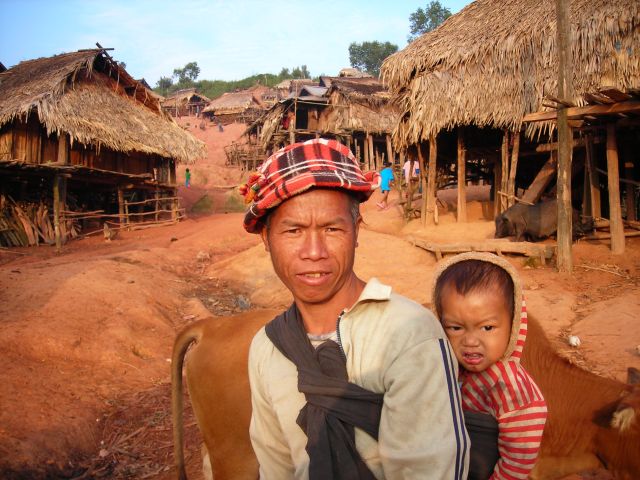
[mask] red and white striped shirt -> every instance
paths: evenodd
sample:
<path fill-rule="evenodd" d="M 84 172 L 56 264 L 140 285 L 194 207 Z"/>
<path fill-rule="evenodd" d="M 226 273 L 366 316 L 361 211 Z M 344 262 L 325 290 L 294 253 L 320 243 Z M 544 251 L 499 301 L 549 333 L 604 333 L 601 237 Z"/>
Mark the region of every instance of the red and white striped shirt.
<path fill-rule="evenodd" d="M 474 373 L 461 369 L 459 377 L 461 382 L 462 404 L 464 410 L 491 414 L 497 419 L 499 428 L 498 446 L 500 456 L 490 480 L 527 479 L 537 459 L 547 414 L 547 408 L 543 397 L 535 382 L 520 364 L 520 360 L 527 333 L 527 316 L 525 303 L 523 299 L 520 327 L 514 351 L 509 357 L 496 363 L 482 372 Z"/>

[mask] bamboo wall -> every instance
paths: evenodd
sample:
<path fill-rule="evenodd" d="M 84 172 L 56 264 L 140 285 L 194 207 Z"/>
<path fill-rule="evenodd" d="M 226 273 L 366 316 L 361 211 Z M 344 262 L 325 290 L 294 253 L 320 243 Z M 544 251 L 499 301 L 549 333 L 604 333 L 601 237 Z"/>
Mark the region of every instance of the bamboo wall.
<path fill-rule="evenodd" d="M 0 160 L 16 160 L 36 164 L 59 163 L 59 159 L 63 159 L 63 163 L 71 165 L 79 165 L 96 169 L 129 174 L 155 174 L 156 179 L 161 183 L 172 183 L 170 179 L 175 179 L 175 163 L 168 158 L 137 152 L 123 153 L 104 148 L 97 149 L 92 145 L 84 145 L 76 143 L 72 145 L 64 138 L 60 139 L 57 134 L 47 135 L 45 128 L 39 122 L 36 115 L 31 115 L 27 122 L 17 120 L 10 124 L 4 126 L 0 131 Z M 60 153 L 60 141 L 65 142 Z"/>

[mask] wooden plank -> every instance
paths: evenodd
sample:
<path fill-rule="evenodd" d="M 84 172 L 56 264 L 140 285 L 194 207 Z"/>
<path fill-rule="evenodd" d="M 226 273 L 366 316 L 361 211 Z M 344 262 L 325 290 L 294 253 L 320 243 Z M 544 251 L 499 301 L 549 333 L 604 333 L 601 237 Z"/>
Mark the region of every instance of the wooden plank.
<path fill-rule="evenodd" d="M 588 174 L 589 184 L 590 215 L 594 218 L 601 218 L 601 195 L 598 170 L 595 165 L 593 142 L 593 136 L 590 132 L 586 137 L 586 166 Z"/>
<path fill-rule="evenodd" d="M 437 138 L 435 135 L 431 135 L 429 141 L 429 150 L 428 173 L 426 189 L 426 202 L 425 204 L 427 212 L 426 220 L 427 224 L 437 224 L 435 209 L 436 207 L 436 185 L 437 163 Z M 425 174 L 421 172 L 422 175 Z"/>
<path fill-rule="evenodd" d="M 463 127 L 459 126 L 458 128 L 457 147 L 457 186 L 458 184 L 457 193 L 457 222 L 467 222 L 466 197 L 466 154 L 464 142 L 464 132 Z"/>
<path fill-rule="evenodd" d="M 617 89 L 613 88 L 605 88 L 599 90 L 599 93 L 611 99 L 615 102 L 622 102 L 627 101 L 632 99 L 633 97 Z"/>
<path fill-rule="evenodd" d="M 624 253 L 625 247 L 625 241 L 620 202 L 619 178 L 618 155 L 615 125 L 610 122 L 607 126 L 607 163 L 608 179 L 609 201 L 609 214 L 611 238 L 611 250 L 613 254 L 620 254 Z"/>
<path fill-rule="evenodd" d="M 540 244 L 529 242 L 513 242 L 501 240 L 490 240 L 475 242 L 466 242 L 446 244 L 433 243 L 418 239 L 413 239 L 412 242 L 415 246 L 438 255 L 460 253 L 473 251 L 480 252 L 488 252 L 502 254 L 507 253 L 524 255 L 537 258 L 551 259 L 555 252 L 556 246 L 552 244 Z"/>
<path fill-rule="evenodd" d="M 69 164 L 69 136 L 65 133 L 60 133 L 58 139 L 58 147 L 57 158 L 56 163 L 61 164 Z"/>
<path fill-rule="evenodd" d="M 599 116 L 600 115 L 611 115 L 621 113 L 629 113 L 640 112 L 640 101 L 630 100 L 632 101 L 621 102 L 604 105 L 591 105 L 580 107 L 572 107 L 566 109 L 568 119 L 578 119 L 584 116 L 589 115 Z M 553 121 L 557 119 L 557 111 L 550 111 L 546 112 L 538 112 L 525 115 L 522 122 Z"/>
<path fill-rule="evenodd" d="M 550 157 L 538 173 L 531 184 L 522 197 L 523 202 L 526 202 L 534 204 L 539 200 L 542 194 L 551 181 L 556 176 L 557 160 L 556 152 L 551 152 Z"/>

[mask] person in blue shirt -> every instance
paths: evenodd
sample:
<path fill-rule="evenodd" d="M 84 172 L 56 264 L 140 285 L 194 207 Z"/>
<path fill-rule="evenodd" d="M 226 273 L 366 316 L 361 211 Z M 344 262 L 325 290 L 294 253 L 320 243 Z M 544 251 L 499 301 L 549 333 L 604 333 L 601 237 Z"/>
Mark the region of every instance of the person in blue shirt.
<path fill-rule="evenodd" d="M 377 203 L 378 207 L 383 210 L 388 208 L 388 198 L 392 183 L 393 183 L 394 179 L 393 171 L 391 167 L 391 163 L 386 160 L 383 164 L 383 168 L 380 173 L 381 179 L 381 185 L 380 183 L 381 192 L 383 195 L 381 202 Z"/>

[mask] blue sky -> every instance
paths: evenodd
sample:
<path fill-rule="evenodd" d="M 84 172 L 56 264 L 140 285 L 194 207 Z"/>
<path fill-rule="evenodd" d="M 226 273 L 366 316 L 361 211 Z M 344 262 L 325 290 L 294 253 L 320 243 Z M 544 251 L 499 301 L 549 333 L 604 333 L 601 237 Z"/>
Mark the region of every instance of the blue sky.
<path fill-rule="evenodd" d="M 144 77 L 153 87 L 161 75 L 170 76 L 175 68 L 180 68 L 190 61 L 196 61 L 201 69 L 200 79 L 236 80 L 258 73 L 278 73 L 283 66 L 289 68 L 306 64 L 312 75 L 326 74 L 335 76 L 341 68 L 349 66 L 348 47 L 351 42 L 374 41 L 389 41 L 403 48 L 409 31 L 409 15 L 419 7 L 425 8 L 429 0 L 326 0 L 313 2 L 304 0 L 154 0 L 0 0 L 0 60 L 7 68 L 25 60 L 93 47 L 98 40 L 103 47 L 114 47 L 113 56 L 127 65 L 127 70 L 136 78 Z M 441 0 L 454 14 L 471 0 Z"/>

